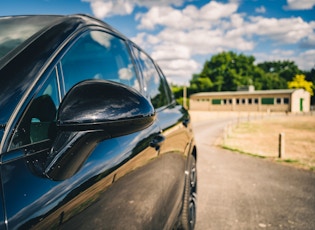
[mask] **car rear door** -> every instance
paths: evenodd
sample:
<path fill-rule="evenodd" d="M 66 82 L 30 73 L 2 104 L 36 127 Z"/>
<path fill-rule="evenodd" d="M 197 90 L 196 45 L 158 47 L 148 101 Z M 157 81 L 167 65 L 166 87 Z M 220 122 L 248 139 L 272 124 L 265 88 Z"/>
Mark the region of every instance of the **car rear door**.
<path fill-rule="evenodd" d="M 151 101 L 156 110 L 158 123 L 160 129 L 159 140 L 159 156 L 163 162 L 163 169 L 159 172 L 163 178 L 163 192 L 164 196 L 163 205 L 163 213 L 162 218 L 164 228 L 168 229 L 173 225 L 179 214 L 182 204 L 185 180 L 185 175 L 186 163 L 191 140 L 191 136 L 189 132 L 189 114 L 180 106 L 176 105 L 173 99 L 172 94 L 164 76 L 159 68 L 149 56 L 139 49 L 134 47 L 133 50 L 143 73 L 145 87 L 147 96 Z"/>

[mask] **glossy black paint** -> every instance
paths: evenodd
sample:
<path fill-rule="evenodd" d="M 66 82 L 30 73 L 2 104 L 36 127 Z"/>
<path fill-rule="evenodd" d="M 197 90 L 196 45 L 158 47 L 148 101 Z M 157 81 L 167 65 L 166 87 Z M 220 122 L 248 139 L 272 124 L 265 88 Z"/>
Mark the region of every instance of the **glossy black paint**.
<path fill-rule="evenodd" d="M 122 84 L 101 80 L 89 80 L 80 83 L 74 86 L 63 100 L 60 106 L 58 114 L 57 125 L 59 128 L 69 130 L 97 130 L 102 129 L 107 131 L 110 137 L 114 137 L 129 134 L 143 129 L 149 126 L 153 123 L 155 116 L 154 108 L 153 107 L 148 100 L 135 90 Z"/>
<path fill-rule="evenodd" d="M 195 145 L 187 111 L 180 106 L 175 104 L 170 94 L 168 104 L 153 109 L 150 99 L 146 98 L 141 90 L 137 91 L 121 84 L 102 80 L 89 80 L 81 82 L 67 92 L 62 92 L 62 69 L 58 63 L 67 49 L 84 31 L 93 30 L 105 31 L 120 37 L 130 44 L 137 46 L 105 23 L 83 15 L 72 16 L 56 16 L 49 27 L 44 28 L 6 56 L 0 60 L 0 136 L 1 146 L 0 181 L 1 185 L 0 196 L 0 229 L 174 229 L 185 226 L 180 223 L 183 207 L 188 178 L 191 174 L 188 160 L 197 157 Z M 21 118 L 30 105 L 36 104 L 36 95 L 45 83 L 52 69 L 56 69 L 60 81 L 61 103 L 57 109 L 57 121 L 51 124 L 53 133 L 52 138 L 9 149 L 10 141 Z M 141 67 L 134 61 L 141 87 L 143 87 Z M 41 16 L 33 16 L 39 20 Z"/>
<path fill-rule="evenodd" d="M 7 204 L 8 228 L 28 228 L 35 227 L 41 229 L 61 226 L 70 219 L 74 222 L 78 222 L 79 229 L 86 229 L 83 224 L 93 226 L 98 221 L 102 221 L 95 227 L 108 226 L 106 222 L 103 222 L 106 213 L 101 213 L 93 207 L 110 207 L 113 202 L 117 202 L 121 207 L 125 207 L 128 202 L 134 201 L 133 205 L 138 207 L 137 213 L 141 211 L 143 199 L 153 202 L 146 211 L 150 215 L 158 217 L 156 214 L 158 209 L 155 205 L 161 202 L 160 190 L 152 190 L 147 184 L 152 178 L 143 176 L 146 180 L 136 180 L 134 185 L 139 189 L 145 190 L 146 193 L 142 193 L 141 199 L 137 198 L 140 194 L 132 190 L 127 184 L 121 192 L 125 191 L 133 192 L 134 196 L 117 196 L 116 192 L 112 193 L 111 197 L 108 201 L 107 190 L 115 188 L 120 179 L 127 175 L 126 182 L 130 182 L 129 178 L 134 176 L 130 173 L 136 169 L 146 165 L 151 161 L 154 163 L 158 153 L 152 148 L 143 148 L 137 141 L 131 142 L 131 138 L 141 138 L 143 146 L 148 146 L 153 137 L 156 127 L 152 126 L 147 130 L 132 135 L 114 139 L 109 139 L 98 144 L 94 151 L 88 156 L 84 164 L 77 173 L 70 178 L 65 180 L 57 181 L 43 178 L 35 174 L 32 169 L 44 160 L 42 158 L 43 152 L 36 153 L 28 157 L 9 162 L 3 165 L 2 172 L 6 172 L 4 184 L 4 188 L 10 188 L 10 192 L 5 193 L 5 199 Z M 113 209 L 107 211 L 114 220 L 119 223 L 121 218 L 125 218 Z M 157 173 L 153 182 L 158 189 L 161 189 L 162 183 L 161 179 Z M 87 210 L 92 213 L 89 219 L 80 217 L 79 213 L 83 213 Z M 145 223 L 134 220 L 127 224 L 133 226 L 145 224 Z M 152 166 L 147 166 L 150 171 Z M 126 152 L 125 149 L 132 149 Z M 100 200 L 104 197 L 105 201 Z M 134 156 L 137 151 L 138 155 Z M 155 169 L 152 173 L 156 173 Z"/>

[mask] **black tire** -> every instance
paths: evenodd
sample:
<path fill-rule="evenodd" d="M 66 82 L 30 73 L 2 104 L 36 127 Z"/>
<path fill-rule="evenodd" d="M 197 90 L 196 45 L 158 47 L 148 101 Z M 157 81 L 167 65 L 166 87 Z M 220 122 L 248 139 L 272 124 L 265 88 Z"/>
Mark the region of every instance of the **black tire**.
<path fill-rule="evenodd" d="M 190 156 L 188 164 L 188 174 L 186 177 L 185 185 L 184 198 L 181 216 L 180 223 L 181 221 L 180 228 L 178 229 L 189 230 L 193 230 L 195 226 L 196 220 L 196 215 L 197 183 L 197 176 L 196 163 L 196 159 L 192 156 Z"/>

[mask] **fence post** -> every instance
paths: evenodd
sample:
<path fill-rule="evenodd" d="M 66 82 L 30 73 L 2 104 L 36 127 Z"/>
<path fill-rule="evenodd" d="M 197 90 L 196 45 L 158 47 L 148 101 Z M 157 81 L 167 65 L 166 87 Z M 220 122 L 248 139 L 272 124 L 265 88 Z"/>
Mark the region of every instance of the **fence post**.
<path fill-rule="evenodd" d="M 279 136 L 279 153 L 278 157 L 281 158 L 283 158 L 285 154 L 285 135 L 284 133 L 280 133 Z"/>
<path fill-rule="evenodd" d="M 183 106 L 186 110 L 188 108 L 187 105 L 187 89 L 186 85 L 184 85 L 183 90 Z"/>

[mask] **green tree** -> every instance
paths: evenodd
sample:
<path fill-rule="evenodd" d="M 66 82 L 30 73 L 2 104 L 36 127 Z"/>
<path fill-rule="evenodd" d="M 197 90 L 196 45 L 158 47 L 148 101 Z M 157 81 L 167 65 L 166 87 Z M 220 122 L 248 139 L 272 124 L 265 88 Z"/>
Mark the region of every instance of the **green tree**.
<path fill-rule="evenodd" d="M 314 93 L 315 91 L 315 68 L 313 68 L 309 71 L 304 71 L 304 75 L 306 76 L 306 80 L 311 82 L 313 83 L 313 87 L 312 88 Z M 311 98 L 311 104 L 314 105 L 315 105 L 315 98 L 314 94 Z"/>
<path fill-rule="evenodd" d="M 249 85 L 254 85 L 258 89 L 262 89 L 264 81 L 259 80 L 263 77 L 264 73 L 261 69 L 254 64 L 255 60 L 254 56 L 247 56 L 243 54 L 237 54 L 231 51 L 227 52 L 222 52 L 216 55 L 212 56 L 210 60 L 206 61 L 201 72 L 193 76 L 195 77 L 190 82 L 192 87 L 198 89 L 197 85 L 200 84 L 207 83 L 203 80 L 201 83 L 199 79 L 203 78 L 204 79 L 209 78 L 211 84 L 207 84 L 207 87 L 210 87 L 208 91 L 236 91 L 238 86 Z"/>
<path fill-rule="evenodd" d="M 315 86 L 315 68 L 313 68 L 309 71 L 304 71 L 303 75 L 304 74 L 306 76 L 306 80 L 309 81 L 313 82 L 313 86 Z"/>
<path fill-rule="evenodd" d="M 314 95 L 313 90 L 313 83 L 305 80 L 305 75 L 301 74 L 297 74 L 294 78 L 293 81 L 289 81 L 288 84 L 288 88 L 293 89 L 299 89 L 299 88 L 303 89 L 307 91 L 312 95 Z"/>
<path fill-rule="evenodd" d="M 257 66 L 264 70 L 265 73 L 276 73 L 278 74 L 280 79 L 282 78 L 283 79 L 286 81 L 291 81 L 294 77 L 297 74 L 301 74 L 302 72 L 294 62 L 286 60 L 287 61 L 269 61 L 261 63 L 260 62 Z"/>
<path fill-rule="evenodd" d="M 173 93 L 175 98 L 177 99 L 181 97 L 183 97 L 183 86 L 180 86 L 172 84 L 171 87 L 171 89 Z"/>
<path fill-rule="evenodd" d="M 273 73 L 267 72 L 269 73 L 263 73 L 260 77 L 256 79 L 256 83 L 255 85 L 256 89 L 266 90 L 275 89 L 287 89 L 287 81 L 284 79 L 280 77 L 278 73 Z M 261 87 L 256 87 L 256 85 L 258 85 Z"/>
<path fill-rule="evenodd" d="M 194 75 L 194 77 L 192 81 L 191 82 L 191 91 L 198 92 L 205 92 L 211 90 L 211 88 L 213 85 L 213 84 L 209 78 L 205 77 L 200 77 L 196 75 Z"/>
<path fill-rule="evenodd" d="M 213 56 L 210 60 L 206 61 L 201 72 L 201 73 L 195 75 L 191 82 L 190 81 L 192 88 L 197 89 L 207 89 L 207 91 L 235 91 L 238 86 L 246 85 L 250 85 L 255 84 L 254 77 L 261 77 L 262 72 L 254 65 L 255 59 L 253 56 L 247 56 L 243 54 L 237 54 L 231 51 L 228 52 L 222 52 L 218 54 Z M 211 79 L 209 81 L 205 79 Z M 203 86 L 201 85 L 206 84 Z"/>
<path fill-rule="evenodd" d="M 307 90 L 313 95 L 315 88 L 315 67 L 310 71 L 301 71 L 293 61 L 276 61 L 260 63 L 256 65 L 254 64 L 255 60 L 254 56 L 248 56 L 230 51 L 228 52 L 222 52 L 212 56 L 211 59 L 206 61 L 201 72 L 193 75 L 190 83 L 190 87 L 187 88 L 187 97 L 194 93 L 200 92 L 213 91 L 236 91 L 238 86 L 250 85 L 254 85 L 256 90 L 282 89 L 286 89 L 289 87 L 303 88 Z M 183 87 L 180 86 L 172 87 L 176 99 L 182 100 L 183 94 Z M 296 75 L 300 75 L 304 73 L 304 82 L 300 77 L 296 78 Z M 312 104 L 315 104 L 315 96 L 312 96 Z"/>

